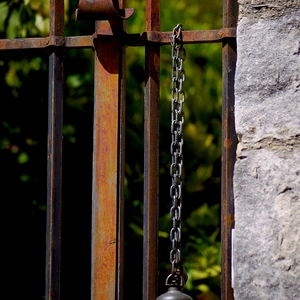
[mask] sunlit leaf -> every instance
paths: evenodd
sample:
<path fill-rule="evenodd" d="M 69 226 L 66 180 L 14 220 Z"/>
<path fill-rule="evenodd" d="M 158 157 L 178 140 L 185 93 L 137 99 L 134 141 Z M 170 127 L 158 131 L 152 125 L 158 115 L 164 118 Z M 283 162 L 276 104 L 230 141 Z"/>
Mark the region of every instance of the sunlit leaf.
<path fill-rule="evenodd" d="M 43 18 L 40 14 L 36 14 L 35 19 L 35 25 L 40 32 L 41 35 L 47 35 L 49 32 L 49 18 Z"/>

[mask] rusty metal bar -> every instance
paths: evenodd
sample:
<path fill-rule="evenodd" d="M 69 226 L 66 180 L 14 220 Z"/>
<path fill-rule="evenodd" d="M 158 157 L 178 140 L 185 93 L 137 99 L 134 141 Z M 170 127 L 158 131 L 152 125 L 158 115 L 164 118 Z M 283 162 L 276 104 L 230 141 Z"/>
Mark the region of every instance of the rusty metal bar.
<path fill-rule="evenodd" d="M 0 40 L 0 50 L 14 50 L 37 49 L 48 49 L 51 47 L 63 47 L 68 49 L 81 48 L 94 48 L 93 42 L 94 36 L 82 36 L 74 37 L 52 36 L 48 37 L 40 38 L 28 38 L 8 39 L 4 39 Z"/>
<path fill-rule="evenodd" d="M 222 179 L 221 228 L 222 254 L 222 277 L 221 300 L 234 300 L 233 291 L 231 284 L 231 264 L 232 266 L 231 251 L 232 229 L 234 226 L 234 208 L 233 185 L 233 173 L 235 160 L 236 146 L 237 142 L 236 138 L 234 116 L 234 82 L 236 62 L 236 40 L 228 39 L 223 41 L 222 58 L 222 65 L 223 95 L 222 118 L 222 169 L 221 173 Z M 237 23 L 238 9 L 237 0 L 223 0 L 223 27 L 235 27 Z"/>
<path fill-rule="evenodd" d="M 62 49 L 58 49 L 49 55 L 49 78 L 48 123 L 48 157 L 47 198 L 47 223 L 46 246 L 46 300 L 60 300 L 61 268 L 61 223 L 62 189 L 62 131 L 63 121 L 62 117 L 63 105 L 63 54 Z M 50 37 L 59 36 L 63 36 L 64 32 L 64 2 L 59 0 L 50 0 Z"/>
<path fill-rule="evenodd" d="M 184 31 L 182 32 L 183 42 L 185 44 L 214 43 L 221 42 L 225 39 L 232 38 L 236 38 L 236 28 L 223 28 L 216 30 L 202 30 Z M 156 43 L 162 46 L 165 45 L 170 45 L 172 38 L 172 32 L 147 31 L 140 34 L 127 34 L 126 39 L 126 44 L 129 46 L 144 46 L 147 42 Z"/>
<path fill-rule="evenodd" d="M 159 204 L 159 100 L 160 86 L 159 82 L 160 66 L 160 46 L 155 44 L 146 44 L 145 49 L 145 72 L 146 76 L 144 102 L 144 243 L 143 250 L 144 254 L 143 269 L 143 300 L 152 300 L 156 299 L 158 291 L 158 220 L 159 216 L 158 212 Z M 146 0 L 146 31 L 160 31 L 160 0 Z"/>
<path fill-rule="evenodd" d="M 95 41 L 95 70 L 94 87 L 95 91 L 94 126 L 93 183 L 92 216 L 92 266 L 91 299 L 122 299 L 122 267 L 123 243 L 122 230 L 117 227 L 122 227 L 123 217 L 122 207 L 123 203 L 124 160 L 124 89 L 124 48 L 116 36 L 99 36 Z M 119 32 L 123 26 L 123 21 L 97 21 L 96 26 L 96 31 L 108 32 L 112 31 Z"/>
<path fill-rule="evenodd" d="M 67 49 L 82 48 L 94 48 L 93 42 L 94 36 L 82 36 L 74 37 L 52 36 L 48 37 L 40 38 L 28 38 L 8 39 L 4 39 L 0 40 L 0 50 L 13 50 L 36 49 L 48 49 L 51 47 L 63 47 Z"/>
<path fill-rule="evenodd" d="M 93 48 L 93 41 L 95 34 L 90 36 L 67 37 L 59 36 L 52 36 L 41 38 L 30 38 L 4 39 L 0 40 L 0 50 L 13 50 L 36 49 L 47 49 L 50 47 L 64 47 L 65 49 L 86 48 Z M 236 38 L 236 28 L 222 28 L 217 30 L 205 30 L 183 31 L 183 40 L 184 44 L 214 43 L 221 42 L 230 38 Z M 143 46 L 147 43 L 156 43 L 162 46 L 170 44 L 172 37 L 172 32 L 147 31 L 140 34 L 127 34 L 123 32 L 119 33 L 124 44 L 128 46 Z M 113 33 L 109 33 L 111 36 Z"/>
<path fill-rule="evenodd" d="M 50 37 L 38 38 L 28 38 L 8 39 L 4 39 L 0 40 L 0 50 L 12 50 L 37 49 L 42 49 L 54 46 L 59 47 L 60 47 L 64 45 L 64 37 L 48 36 Z"/>
<path fill-rule="evenodd" d="M 65 42 L 64 46 L 66 49 L 85 48 L 94 48 L 94 42 L 93 44 L 94 36 L 79 36 L 77 37 L 66 37 L 64 38 Z"/>

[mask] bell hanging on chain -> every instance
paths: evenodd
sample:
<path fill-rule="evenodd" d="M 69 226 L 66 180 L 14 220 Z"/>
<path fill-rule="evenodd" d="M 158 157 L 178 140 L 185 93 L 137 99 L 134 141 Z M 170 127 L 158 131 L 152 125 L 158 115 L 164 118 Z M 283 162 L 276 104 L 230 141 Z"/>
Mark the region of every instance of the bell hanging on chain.
<path fill-rule="evenodd" d="M 193 299 L 189 296 L 181 292 L 177 287 L 171 286 L 166 293 L 163 294 L 159 296 L 156 300 L 191 300 Z"/>
<path fill-rule="evenodd" d="M 180 291 L 188 280 L 188 275 L 183 265 L 179 265 L 181 266 L 178 268 L 176 273 L 172 274 L 169 275 L 166 279 L 166 286 L 169 286 L 168 291 L 164 294 L 160 295 L 156 300 L 191 300 L 193 299 L 189 296 L 185 294 Z"/>

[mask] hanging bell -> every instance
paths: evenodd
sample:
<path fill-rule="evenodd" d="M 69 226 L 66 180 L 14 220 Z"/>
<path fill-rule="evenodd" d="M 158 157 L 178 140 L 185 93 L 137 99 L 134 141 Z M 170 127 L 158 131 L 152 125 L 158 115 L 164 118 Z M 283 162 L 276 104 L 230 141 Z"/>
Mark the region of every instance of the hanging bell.
<path fill-rule="evenodd" d="M 171 286 L 166 293 L 159 296 L 156 300 L 191 300 L 193 299 L 189 296 L 181 292 L 177 287 Z"/>

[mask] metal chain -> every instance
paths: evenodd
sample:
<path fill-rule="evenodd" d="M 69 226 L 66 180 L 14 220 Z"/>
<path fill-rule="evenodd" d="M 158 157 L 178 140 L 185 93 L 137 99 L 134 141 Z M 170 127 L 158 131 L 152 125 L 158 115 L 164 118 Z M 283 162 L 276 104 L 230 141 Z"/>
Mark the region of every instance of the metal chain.
<path fill-rule="evenodd" d="M 186 53 L 183 47 L 182 36 L 182 25 L 178 24 L 173 30 L 172 39 L 172 94 L 171 117 L 171 126 L 172 140 L 170 150 L 172 157 L 172 162 L 170 168 L 170 174 L 172 178 L 172 183 L 170 189 L 170 196 L 172 200 L 172 206 L 170 210 L 170 217 L 172 221 L 172 227 L 170 231 L 170 239 L 172 243 L 172 249 L 170 252 L 170 260 L 172 267 L 172 275 L 177 278 L 182 272 L 181 257 L 180 253 L 181 247 L 181 220 L 182 198 L 182 171 L 183 157 L 182 153 L 183 141 L 183 128 L 184 118 L 183 105 L 185 98 L 185 94 L 183 88 L 183 83 L 185 80 L 185 72 L 183 68 L 183 63 L 186 57 Z"/>

